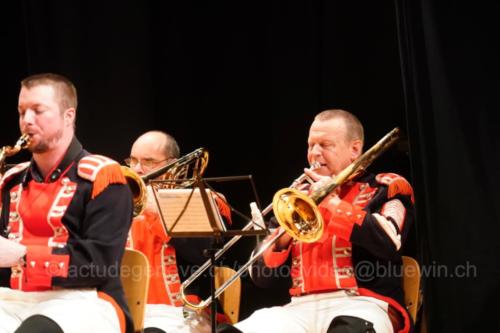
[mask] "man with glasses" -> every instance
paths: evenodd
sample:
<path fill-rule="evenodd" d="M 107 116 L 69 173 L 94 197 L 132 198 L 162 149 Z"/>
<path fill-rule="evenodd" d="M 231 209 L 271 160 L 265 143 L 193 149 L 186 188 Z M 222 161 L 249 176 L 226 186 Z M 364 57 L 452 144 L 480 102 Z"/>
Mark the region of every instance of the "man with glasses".
<path fill-rule="evenodd" d="M 168 134 L 160 131 L 149 131 L 140 136 L 134 143 L 131 150 L 130 157 L 125 160 L 126 164 L 141 176 L 159 168 L 173 161 L 179 157 L 180 153 L 179 147 L 175 139 Z"/>
<path fill-rule="evenodd" d="M 158 210 L 154 202 L 151 186 L 147 186 L 148 192 L 148 202 L 143 213 L 134 219 L 129 239 L 129 247 L 140 251 L 148 257 L 151 274 L 144 326 L 145 333 L 188 332 L 198 333 L 205 332 L 210 332 L 210 323 L 205 316 L 191 316 L 184 318 L 180 288 L 181 283 L 186 279 L 202 264 L 206 261 L 202 251 L 211 247 L 212 238 L 170 238 L 166 232 L 159 216 Z M 175 161 L 180 156 L 179 147 L 175 139 L 168 134 L 160 131 L 149 131 L 140 136 L 134 143 L 131 150 L 130 156 L 126 161 L 131 168 L 141 176 L 147 174 Z M 196 302 L 199 298 L 207 298 L 210 288 L 208 279 L 197 279 L 189 291 L 190 301 Z M 223 213 L 230 211 L 220 198 L 216 196 L 216 201 L 224 218 L 229 222 L 231 216 Z M 165 178 L 163 174 L 160 179 Z"/>

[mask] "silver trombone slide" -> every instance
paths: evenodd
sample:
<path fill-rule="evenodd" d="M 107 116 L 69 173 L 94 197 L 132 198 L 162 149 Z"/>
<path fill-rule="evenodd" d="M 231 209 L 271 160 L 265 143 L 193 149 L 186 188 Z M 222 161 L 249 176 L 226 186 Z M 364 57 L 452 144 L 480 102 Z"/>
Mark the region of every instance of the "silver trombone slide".
<path fill-rule="evenodd" d="M 227 287 L 233 283 L 236 279 L 240 277 L 245 270 L 251 265 L 271 246 L 287 231 L 282 228 L 277 234 L 263 244 L 256 253 L 254 253 L 246 263 L 240 267 L 236 274 L 232 276 L 221 285 L 214 293 L 214 297 L 209 297 L 197 304 L 194 304 L 185 300 L 185 305 L 189 308 L 196 310 L 201 310 L 207 307 L 224 292 Z M 185 286 L 184 285 L 189 279 L 181 285 L 181 295 L 184 295 L 184 290 L 189 284 Z M 195 272 L 193 275 L 197 273 Z M 190 283 L 193 281 L 192 279 Z"/>
<path fill-rule="evenodd" d="M 188 307 L 197 310 L 207 307 L 213 301 L 210 297 L 208 301 L 203 301 L 197 305 L 189 302 L 184 297 L 184 292 L 191 283 L 210 267 L 211 263 L 211 259 L 209 259 L 201 266 L 187 279 L 181 284 L 180 292 L 184 302 Z M 243 235 L 234 236 L 220 249 L 214 254 L 214 260 L 218 260 L 222 255 L 240 239 Z M 295 188 L 301 185 L 305 181 L 311 182 L 308 176 L 304 173 L 294 180 L 290 186 L 291 188 Z M 259 225 L 259 221 L 255 221 L 253 216 L 250 222 L 243 227 L 240 231 L 248 231 L 255 225 Z M 266 216 L 273 208 L 272 201 L 261 213 L 262 216 Z M 234 281 L 234 279 L 229 279 L 221 287 L 225 287 Z M 319 163 L 315 162 L 311 166 L 312 170 L 319 167 Z M 248 262 L 240 270 L 246 269 L 253 261 Z M 214 295 L 216 299 L 224 289 L 220 288 L 221 292 Z M 281 231 L 276 239 L 280 237 L 283 233 Z M 255 254 L 251 259 L 256 258 Z M 260 249 L 257 254 L 261 254 Z"/>

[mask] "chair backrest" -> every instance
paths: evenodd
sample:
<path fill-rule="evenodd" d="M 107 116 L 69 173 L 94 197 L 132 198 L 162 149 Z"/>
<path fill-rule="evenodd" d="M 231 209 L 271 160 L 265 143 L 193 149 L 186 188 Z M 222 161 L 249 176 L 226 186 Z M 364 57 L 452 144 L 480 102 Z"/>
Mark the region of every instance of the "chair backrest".
<path fill-rule="evenodd" d="M 241 280 L 239 276 L 222 294 L 219 298 L 219 301 L 223 309 L 224 314 L 227 316 L 231 324 L 238 322 L 239 316 L 240 305 L 241 291 Z M 216 290 L 226 281 L 236 274 L 234 270 L 228 267 L 215 267 L 215 284 Z"/>
<path fill-rule="evenodd" d="M 136 250 L 130 249 L 126 249 L 121 264 L 121 279 L 126 299 L 135 327 L 135 332 L 142 332 L 144 328 L 144 322 L 145 306 L 147 302 L 149 283 L 149 263 L 147 257 L 142 253 Z"/>
<path fill-rule="evenodd" d="M 406 256 L 402 256 L 403 264 L 403 281 L 404 299 L 406 307 L 408 311 L 414 322 L 416 322 L 416 318 L 417 314 L 420 304 L 420 282 L 421 276 L 420 267 L 417 261 L 413 258 Z"/>

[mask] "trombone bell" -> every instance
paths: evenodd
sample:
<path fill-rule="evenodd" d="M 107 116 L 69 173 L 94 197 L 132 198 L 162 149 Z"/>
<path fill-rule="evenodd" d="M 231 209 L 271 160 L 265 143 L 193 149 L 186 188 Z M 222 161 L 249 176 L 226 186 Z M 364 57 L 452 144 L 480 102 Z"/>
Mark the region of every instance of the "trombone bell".
<path fill-rule="evenodd" d="M 289 188 L 284 188 L 276 193 L 273 199 L 273 208 L 274 214 L 281 227 L 285 229 L 290 236 L 300 241 L 308 243 L 314 242 L 322 237 L 324 226 L 324 221 L 316 205 L 312 199 L 305 194 L 295 189 Z"/>
<path fill-rule="evenodd" d="M 133 217 L 137 217 L 138 215 L 142 214 L 147 204 L 147 192 L 146 185 L 143 179 L 134 171 L 130 168 L 126 166 L 121 166 L 122 172 L 132 193 L 133 197 Z"/>

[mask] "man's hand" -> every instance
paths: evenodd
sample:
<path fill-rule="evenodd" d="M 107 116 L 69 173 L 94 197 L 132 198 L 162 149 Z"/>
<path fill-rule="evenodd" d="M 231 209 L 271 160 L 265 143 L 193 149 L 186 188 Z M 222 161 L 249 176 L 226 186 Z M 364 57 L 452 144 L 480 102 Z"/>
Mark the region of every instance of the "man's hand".
<path fill-rule="evenodd" d="M 289 245 L 292 240 L 292 237 L 286 232 L 276 241 L 275 246 L 275 250 L 277 251 L 281 251 L 288 248 Z"/>
<path fill-rule="evenodd" d="M 26 253 L 26 246 L 23 245 L 0 236 L 0 267 L 4 268 L 7 267 L 12 267 L 20 263 L 22 259 Z"/>
<path fill-rule="evenodd" d="M 315 183 L 311 184 L 310 191 L 312 193 L 322 188 L 334 179 L 334 176 L 327 176 L 321 175 L 307 168 L 303 170 Z M 340 199 L 338 195 L 341 187 L 338 187 L 328 195 L 324 200 L 328 200 L 330 205 L 337 205 L 340 203 Z"/>
<path fill-rule="evenodd" d="M 332 180 L 332 177 L 319 174 L 311 169 L 306 168 L 305 167 L 304 172 L 314 183 L 311 184 L 310 189 L 311 192 L 314 192 L 325 185 Z"/>

